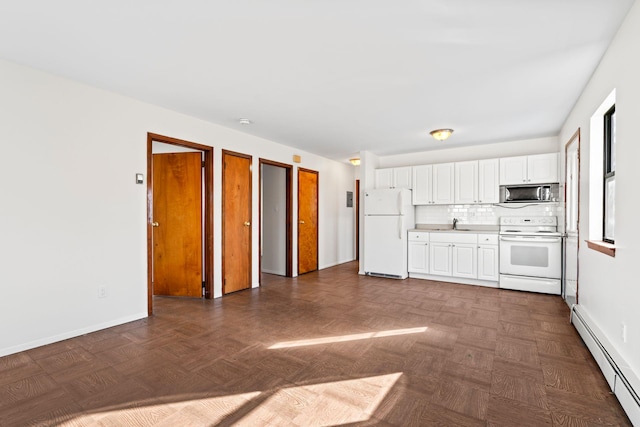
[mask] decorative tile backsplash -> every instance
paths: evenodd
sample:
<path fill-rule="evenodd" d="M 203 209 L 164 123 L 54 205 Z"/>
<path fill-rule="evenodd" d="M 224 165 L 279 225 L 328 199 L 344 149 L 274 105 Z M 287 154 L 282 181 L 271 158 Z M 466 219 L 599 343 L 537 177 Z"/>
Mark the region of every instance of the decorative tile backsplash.
<path fill-rule="evenodd" d="M 453 218 L 457 218 L 460 225 L 466 224 L 483 225 L 498 225 L 500 216 L 557 216 L 558 220 L 559 228 L 562 229 L 563 215 L 563 208 L 562 203 L 546 203 L 542 204 L 531 204 L 523 205 L 513 204 L 509 205 L 485 204 L 455 205 L 444 205 L 416 206 L 415 213 L 415 220 L 417 224 L 448 224 L 452 222 Z"/>

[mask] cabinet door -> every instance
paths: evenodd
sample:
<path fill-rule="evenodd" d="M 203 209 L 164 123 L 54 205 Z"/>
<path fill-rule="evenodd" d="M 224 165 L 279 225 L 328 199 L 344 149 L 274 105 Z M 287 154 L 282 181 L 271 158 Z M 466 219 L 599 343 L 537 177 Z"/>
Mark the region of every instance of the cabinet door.
<path fill-rule="evenodd" d="M 384 189 L 393 188 L 393 168 L 387 168 L 385 169 L 375 169 L 375 189 Z"/>
<path fill-rule="evenodd" d="M 394 188 L 401 188 L 412 189 L 412 167 L 401 167 L 399 168 L 394 168 L 393 171 L 394 180 L 393 184 Z"/>
<path fill-rule="evenodd" d="M 429 268 L 430 274 L 446 276 L 451 276 L 452 272 L 451 253 L 451 244 L 447 243 L 431 243 L 429 253 Z"/>
<path fill-rule="evenodd" d="M 433 200 L 432 193 L 432 165 L 423 165 L 421 166 L 414 166 L 412 169 L 412 180 L 413 182 L 412 199 L 414 205 L 424 205 L 431 204 Z"/>
<path fill-rule="evenodd" d="M 428 274 L 429 272 L 429 244 L 425 242 L 409 242 L 409 248 L 408 271 L 410 272 Z"/>
<path fill-rule="evenodd" d="M 457 243 L 452 246 L 452 276 L 456 277 L 473 278 L 477 278 L 477 246 L 473 244 L 461 244 Z"/>
<path fill-rule="evenodd" d="M 545 154 L 528 156 L 527 166 L 528 164 L 528 183 L 547 183 L 558 182 L 558 153 Z"/>
<path fill-rule="evenodd" d="M 482 160 L 478 162 L 478 203 L 499 203 L 499 159 L 489 159 L 487 160 Z"/>
<path fill-rule="evenodd" d="M 469 161 L 465 162 L 455 162 L 455 177 L 454 181 L 455 195 L 454 199 L 456 204 L 467 204 L 478 203 L 478 161 Z"/>
<path fill-rule="evenodd" d="M 454 204 L 454 163 L 446 163 L 444 164 L 439 164 L 433 165 L 433 203 L 438 204 Z"/>
<path fill-rule="evenodd" d="M 479 245 L 478 248 L 477 260 L 478 264 L 478 279 L 490 281 L 499 281 L 499 268 L 498 245 Z"/>
<path fill-rule="evenodd" d="M 517 184 L 527 183 L 527 156 L 520 156 L 518 157 L 500 158 L 499 161 L 500 173 L 500 177 L 499 181 L 500 185 Z"/>

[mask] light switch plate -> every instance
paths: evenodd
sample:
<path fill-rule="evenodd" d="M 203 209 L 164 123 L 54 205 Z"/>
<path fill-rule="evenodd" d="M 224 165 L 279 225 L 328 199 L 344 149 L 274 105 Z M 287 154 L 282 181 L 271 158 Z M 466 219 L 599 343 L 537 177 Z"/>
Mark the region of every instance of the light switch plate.
<path fill-rule="evenodd" d="M 143 184 L 144 182 L 144 178 L 142 173 L 136 173 L 136 184 Z"/>

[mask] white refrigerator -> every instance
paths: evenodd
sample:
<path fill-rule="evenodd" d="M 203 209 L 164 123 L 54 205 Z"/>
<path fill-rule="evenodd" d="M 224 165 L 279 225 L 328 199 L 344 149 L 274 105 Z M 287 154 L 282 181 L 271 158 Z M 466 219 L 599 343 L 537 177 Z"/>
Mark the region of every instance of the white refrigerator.
<path fill-rule="evenodd" d="M 411 191 L 407 189 L 376 189 L 365 191 L 364 198 L 364 272 L 368 275 L 401 279 L 408 278 L 407 252 L 408 254 L 407 238 L 408 230 L 414 228 L 415 224 L 414 217 L 414 207 L 411 201 Z"/>

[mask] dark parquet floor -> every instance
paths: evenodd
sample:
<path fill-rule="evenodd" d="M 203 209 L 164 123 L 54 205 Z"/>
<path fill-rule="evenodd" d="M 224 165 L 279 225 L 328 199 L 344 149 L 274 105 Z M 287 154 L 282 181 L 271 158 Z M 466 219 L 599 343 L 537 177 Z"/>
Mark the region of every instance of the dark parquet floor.
<path fill-rule="evenodd" d="M 154 298 L 155 316 L 47 346 L 0 358 L 0 426 L 202 426 L 235 425 L 256 426 L 371 426 L 631 426 L 592 358 L 569 321 L 569 309 L 560 297 L 411 279 L 400 281 L 358 276 L 356 263 L 349 263 L 292 279 L 264 275 L 262 288 L 239 292 L 216 300 Z"/>

